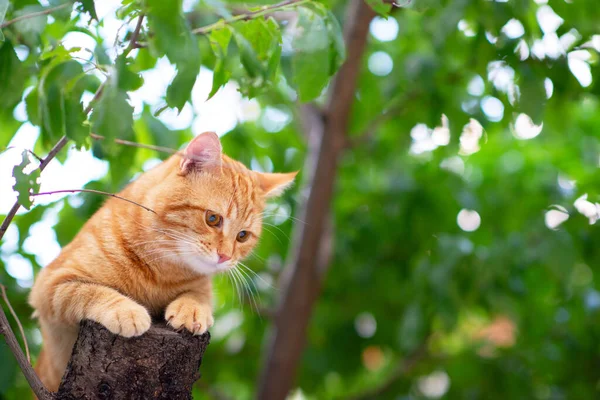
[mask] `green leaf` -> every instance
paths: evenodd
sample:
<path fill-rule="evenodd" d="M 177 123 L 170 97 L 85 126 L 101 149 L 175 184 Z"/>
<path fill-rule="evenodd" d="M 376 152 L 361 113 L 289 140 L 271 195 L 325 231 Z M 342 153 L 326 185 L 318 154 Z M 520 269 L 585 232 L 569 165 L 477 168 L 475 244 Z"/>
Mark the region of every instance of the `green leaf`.
<path fill-rule="evenodd" d="M 153 49 L 159 56 L 164 55 L 177 67 L 177 74 L 168 88 L 166 99 L 169 107 L 175 107 L 180 111 L 189 99 L 201 65 L 201 57 L 197 40 L 195 36 L 188 27 L 186 19 L 183 17 L 181 1 L 146 0 L 148 23 L 151 33 L 151 45 Z"/>
<path fill-rule="evenodd" d="M 335 15 L 329 11 L 327 11 L 326 23 L 328 35 L 330 42 L 330 55 L 331 59 L 330 66 L 330 76 L 336 73 L 346 59 L 346 47 L 344 41 L 343 32 Z"/>
<path fill-rule="evenodd" d="M 99 144 L 94 142 L 94 155 L 99 158 L 110 158 L 109 168 L 113 183 L 113 189 L 117 190 L 121 188 L 127 177 L 130 167 L 135 159 L 136 148 L 129 146 L 119 146 L 113 140 L 117 138 L 126 140 L 135 141 L 133 126 L 133 108 L 128 102 L 127 93 L 119 87 L 117 77 L 111 76 L 106 83 L 98 101 L 93 107 L 91 119 L 91 131 L 106 138 Z"/>
<path fill-rule="evenodd" d="M 220 29 L 212 31 L 209 36 L 211 47 L 216 54 L 218 53 L 226 56 L 232 33 L 230 29 L 224 28 L 225 29 Z"/>
<path fill-rule="evenodd" d="M 64 98 L 64 109 L 65 129 L 65 133 L 67 137 L 74 141 L 77 148 L 89 148 L 89 126 L 84 125 L 87 119 L 83 109 L 83 105 L 79 100 L 79 96 L 72 93 L 67 93 Z"/>
<path fill-rule="evenodd" d="M 30 195 L 32 193 L 38 193 L 40 185 L 38 181 L 40 174 L 39 168 L 28 174 L 23 171 L 30 163 L 28 151 L 23 151 L 22 156 L 22 162 L 13 168 L 13 176 L 16 181 L 13 187 L 14 190 L 18 192 L 18 202 L 28 210 L 31 208 L 32 202 Z"/>
<path fill-rule="evenodd" d="M 31 47 L 40 43 L 40 35 L 43 33 L 47 23 L 47 15 L 37 15 L 39 16 L 25 18 L 15 23 L 14 28 L 18 33 L 21 38 L 21 43 L 30 44 Z M 16 18 L 36 13 L 44 10 L 44 8 L 39 5 L 29 5 L 14 12 L 14 17 Z"/>
<path fill-rule="evenodd" d="M 56 20 L 61 21 L 69 21 L 73 9 L 72 5 L 71 7 L 67 7 L 56 10 L 52 13 L 52 17 Z M 50 7 L 55 7 L 61 5 L 73 2 L 70 0 L 49 0 Z"/>
<path fill-rule="evenodd" d="M 234 27 L 237 33 L 245 38 L 251 46 L 259 62 L 263 63 L 268 61 L 274 50 L 274 46 L 280 43 L 280 34 L 278 26 L 272 17 L 266 20 L 262 19 L 256 19 L 248 21 L 243 21 L 235 24 Z"/>
<path fill-rule="evenodd" d="M 331 48 L 330 39 L 325 21 L 322 16 L 310 9 L 301 7 L 298 11 L 298 23 L 292 45 L 294 52 L 292 56 L 292 65 L 294 76 L 293 80 L 296 86 L 300 101 L 304 102 L 309 101 L 319 96 L 329 80 L 331 68 L 330 55 Z"/>
<path fill-rule="evenodd" d="M 97 22 L 98 21 L 98 17 L 95 9 L 94 0 L 80 0 L 83 10 L 84 11 L 88 13 L 93 20 L 94 18 Z"/>
<path fill-rule="evenodd" d="M 432 8 L 440 8 L 441 4 L 440 0 L 405 0 L 398 5 L 401 7 L 407 8 L 419 12 L 423 12 Z M 461 3 L 456 3 L 459 4 Z"/>
<path fill-rule="evenodd" d="M 242 35 L 235 33 L 234 36 L 240 55 L 240 60 L 243 66 L 250 78 L 262 77 L 264 68 L 258 59 L 258 57 L 250 41 L 248 40 Z M 261 85 L 264 82 L 260 81 Z"/>
<path fill-rule="evenodd" d="M 10 40 L 0 44 L 0 108 L 5 109 L 11 109 L 20 101 L 25 83 L 28 74 L 22 63 L 18 58 Z"/>
<path fill-rule="evenodd" d="M 8 0 L 0 0 L 0 23 L 1 25 L 4 21 L 9 4 Z M 1 29 L 0 30 L 0 42 L 4 40 L 4 36 Z"/>
<path fill-rule="evenodd" d="M 133 135 L 133 109 L 128 102 L 127 93 L 118 87 L 117 79 L 111 76 L 106 83 L 101 94 L 100 98 L 93 107 L 93 111 L 90 119 L 93 132 L 106 138 L 103 142 L 104 147 L 110 150 L 109 152 L 115 148 L 114 138 L 130 139 Z"/>
<path fill-rule="evenodd" d="M 99 64 L 102 65 L 111 65 L 112 61 L 108 56 L 105 51 L 104 47 L 99 43 L 97 43 L 94 49 L 94 56 Z"/>
<path fill-rule="evenodd" d="M 67 135 L 76 142 L 77 147 L 83 146 L 87 130 L 82 124 L 86 120 L 80 100 L 82 94 L 84 90 L 84 83 L 81 79 L 86 76 L 81 65 L 75 61 L 67 61 L 56 64 L 52 62 L 43 72 L 38 89 L 38 112 L 41 117 L 40 124 L 42 128 L 42 133 L 47 140 L 55 140 L 63 135 Z"/>
<path fill-rule="evenodd" d="M 392 8 L 392 5 L 384 2 L 383 0 L 366 0 L 367 3 L 375 12 L 384 17 L 388 16 Z"/>
<path fill-rule="evenodd" d="M 116 60 L 115 65 L 117 76 L 119 89 L 126 91 L 131 91 L 136 90 L 142 86 L 144 81 L 142 77 L 138 74 L 133 72 L 128 68 L 128 64 L 130 64 L 134 61 L 131 59 L 127 59 L 123 56 L 119 56 Z"/>
<path fill-rule="evenodd" d="M 16 120 L 13 114 L 12 109 L 4 109 L 0 108 L 0 149 L 4 149 L 9 143 L 14 135 L 21 126 L 22 122 Z"/>
<path fill-rule="evenodd" d="M 30 227 L 41 219 L 44 213 L 47 208 L 47 206 L 38 205 L 29 212 L 18 216 L 14 222 L 15 222 L 19 232 L 19 242 L 18 244 L 20 248 L 27 239 Z"/>
<path fill-rule="evenodd" d="M 240 79 L 240 91 L 248 97 L 254 97 L 268 89 L 272 85 L 276 83 L 276 73 L 281 53 L 281 33 L 279 27 L 272 17 L 267 20 L 259 19 L 248 21 L 239 22 L 232 26 L 233 34 L 240 56 L 240 60 L 248 76 L 249 77 Z"/>
<path fill-rule="evenodd" d="M 228 82 L 231 76 L 231 72 L 224 67 L 225 62 L 225 58 L 227 54 L 228 47 L 232 34 L 231 30 L 227 29 L 220 29 L 212 32 L 209 37 L 211 47 L 217 59 L 215 65 L 213 73 L 213 82 L 211 91 L 208 97 L 208 99 L 212 98 L 222 86 Z"/>

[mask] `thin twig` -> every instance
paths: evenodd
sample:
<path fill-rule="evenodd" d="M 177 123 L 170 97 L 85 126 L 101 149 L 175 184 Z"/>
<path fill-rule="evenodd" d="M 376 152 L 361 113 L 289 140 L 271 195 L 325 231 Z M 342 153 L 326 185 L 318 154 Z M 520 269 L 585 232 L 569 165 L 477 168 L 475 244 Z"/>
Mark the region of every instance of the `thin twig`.
<path fill-rule="evenodd" d="M 81 192 L 86 193 L 91 193 L 103 195 L 108 196 L 122 200 L 138 206 L 146 210 L 155 214 L 155 211 L 143 205 L 136 202 L 120 196 L 112 193 L 89 189 L 71 189 L 67 190 L 60 190 L 45 192 L 32 193 L 31 196 L 36 196 L 57 194 L 64 193 L 77 193 Z"/>
<path fill-rule="evenodd" d="M 53 400 L 54 397 L 43 384 L 23 353 L 5 315 L 4 310 L 0 306 L 0 334 L 4 335 L 7 344 L 17 361 L 27 381 L 32 389 L 38 400 Z M 41 173 L 49 163 L 65 146 L 70 140 L 64 135 L 54 146 L 43 160 L 39 164 L 38 169 Z M 0 240 L 1 240 L 20 207 L 18 200 L 12 207 L 0 226 Z M 2 28 L 20 20 L 27 18 L 31 18 L 37 15 L 43 15 L 48 14 L 58 9 L 66 7 L 73 3 L 66 3 L 64 4 L 44 11 L 39 13 L 28 14 L 18 18 L 8 21 L 0 26 Z M 105 82 L 100 85 L 92 100 L 84 110 L 85 115 L 90 114 L 94 103 L 102 94 Z"/>
<path fill-rule="evenodd" d="M 220 20 L 215 23 L 199 28 L 192 30 L 192 33 L 197 34 L 204 35 L 216 29 L 218 29 L 225 25 L 231 24 L 238 21 L 245 20 L 245 21 L 255 19 L 265 15 L 291 6 L 295 7 L 308 2 L 310 0 L 287 0 L 270 6 L 266 6 L 259 10 L 240 14 L 228 20 Z"/>
<path fill-rule="evenodd" d="M 22 149 L 18 147 L 14 146 L 9 146 L 1 150 L 0 151 L 1 152 L 14 149 L 17 149 L 21 151 L 25 150 L 26 151 L 39 161 L 41 162 L 43 159 L 36 154 L 32 151 L 28 149 Z"/>
<path fill-rule="evenodd" d="M 51 160 L 55 158 L 58 153 L 62 150 L 67 143 L 69 139 L 64 135 L 55 145 L 50 151 L 46 157 L 40 163 L 38 167 L 39 171 L 43 171 Z M 10 223 L 11 223 L 19 209 L 20 205 L 17 200 L 9 212 L 0 226 L 0 241 L 6 232 Z M 94 97 L 90 103 L 83 112 L 87 115 L 92 109 L 92 103 L 99 98 L 103 90 L 104 82 L 99 88 L 96 93 Z"/>
<path fill-rule="evenodd" d="M 68 2 L 55 7 L 48 8 L 44 10 L 37 12 L 22 15 L 13 19 L 0 24 L 0 29 L 2 29 L 13 24 L 22 20 L 50 14 L 58 10 L 65 8 L 69 6 L 73 6 L 73 2 Z"/>
<path fill-rule="evenodd" d="M 25 349 L 28 362 L 31 363 L 30 353 L 23 327 L 7 296 L 5 286 L 0 283 L 0 289 L 2 297 L 18 326 L 21 334 Z"/>
<path fill-rule="evenodd" d="M 114 142 L 120 144 L 128 146 L 146 149 L 152 150 L 160 152 L 164 152 L 170 154 L 175 154 L 180 153 L 178 150 L 166 147 L 144 144 L 136 142 L 119 139 L 114 139 Z M 92 133 L 90 135 L 93 139 L 98 140 L 103 140 L 107 139 L 103 136 Z"/>
<path fill-rule="evenodd" d="M 0 334 L 4 335 L 6 343 L 15 357 L 20 368 L 38 400 L 50 400 L 55 399 L 43 384 L 24 355 L 7 319 L 2 307 L 0 307 Z"/>
<path fill-rule="evenodd" d="M 128 46 L 123 53 L 125 57 L 134 49 L 137 48 L 137 41 L 143 22 L 145 15 L 144 13 L 141 13 L 138 18 L 136 26 L 129 41 L 129 45 Z"/>
<path fill-rule="evenodd" d="M 64 135 L 55 145 L 48 154 L 46 158 L 42 160 L 38 168 L 41 171 L 43 171 L 50 161 L 61 151 L 63 147 L 67 144 L 68 140 Z M 17 200 L 10 210 L 0 227 L 0 240 L 3 237 L 9 225 L 14 218 L 20 207 L 20 205 Z"/>

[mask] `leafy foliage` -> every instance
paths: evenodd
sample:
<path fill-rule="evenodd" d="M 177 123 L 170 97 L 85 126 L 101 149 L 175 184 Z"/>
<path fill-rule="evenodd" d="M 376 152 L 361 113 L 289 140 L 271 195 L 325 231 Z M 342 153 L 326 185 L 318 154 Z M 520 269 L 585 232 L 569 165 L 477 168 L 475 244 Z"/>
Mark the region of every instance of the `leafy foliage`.
<path fill-rule="evenodd" d="M 375 398 L 586 399 L 598 398 L 597 343 L 600 306 L 598 217 L 600 94 L 598 80 L 600 10 L 596 0 L 562 1 L 414 0 L 401 3 L 402 11 L 372 0 L 367 2 L 381 14 L 371 26 L 349 123 L 349 146 L 341 160 L 332 212 L 334 234 L 332 259 L 311 324 L 297 385 L 307 397 L 318 399 L 349 398 L 376 392 Z M 86 0 L 58 12 L 5 26 L 0 47 L 0 146 L 6 147 L 26 121 L 42 132 L 32 150 L 44 155 L 60 136 L 67 135 L 77 147 L 92 146 L 92 155 L 108 162 L 110 173 L 86 183 L 83 187 L 112 192 L 168 154 L 118 145 L 114 138 L 177 149 L 199 131 L 196 124 L 212 117 L 202 110 L 197 88 L 208 79 L 206 94 L 215 102 L 231 88 L 254 100 L 242 104 L 259 111 L 252 117 L 228 96 L 226 106 L 244 115 L 221 137 L 226 153 L 252 167 L 269 171 L 300 170 L 308 151 L 297 102 L 319 101 L 346 55 L 339 22 L 345 24 L 347 1 L 301 1 L 246 10 L 241 2 L 197 1 L 184 11 L 182 2 L 126 0 L 116 14 L 122 27 L 117 38 L 105 36 L 106 14 Z M 104 199 L 83 193 L 51 204 L 39 204 L 17 217 L 0 249 L 0 277 L 24 325 L 35 355 L 39 349 L 39 333 L 26 302 L 28 265 L 36 272 L 47 262 L 40 248 L 67 244 Z M 231 283 L 224 277 L 217 279 L 217 319 L 196 398 L 253 398 L 269 319 L 256 313 L 247 294 L 239 301 Z M 244 263 L 258 274 L 249 290 L 267 311 L 276 306 L 280 292 L 276 289 L 289 248 L 292 225 L 304 223 L 290 217 L 306 194 L 296 189 L 268 208 L 266 229 L 254 257 Z M 27 387 L 5 345 L 0 343 L 0 399 L 27 399 Z M 0 23 L 46 8 L 35 0 L 0 1 Z M 38 176 L 24 174 L 27 153 L 14 171 L 19 202 L 29 208 Z M 70 46 L 65 38 L 77 32 L 94 45 Z M 140 92 L 157 88 L 155 101 L 139 104 Z M 167 63 L 174 71 L 163 82 L 151 72 L 164 71 Z M 144 17 L 134 47 L 129 47 L 139 18 Z M 63 151 L 57 157 L 61 163 L 75 158 Z M 106 137 L 92 142 L 90 133 Z"/>
<path fill-rule="evenodd" d="M 38 192 L 40 185 L 39 181 L 40 173 L 37 169 L 27 174 L 24 170 L 30 163 L 28 151 L 23 151 L 22 156 L 22 162 L 13 168 L 13 175 L 15 179 L 14 189 L 18 194 L 18 202 L 24 207 L 29 210 L 32 206 L 32 202 L 30 197 L 31 193 Z"/>

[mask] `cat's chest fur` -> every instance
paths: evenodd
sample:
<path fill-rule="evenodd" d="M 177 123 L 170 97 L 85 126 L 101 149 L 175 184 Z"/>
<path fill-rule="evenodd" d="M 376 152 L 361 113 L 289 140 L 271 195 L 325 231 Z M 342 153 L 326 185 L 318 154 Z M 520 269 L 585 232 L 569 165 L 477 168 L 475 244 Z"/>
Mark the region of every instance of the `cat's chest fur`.
<path fill-rule="evenodd" d="M 152 268 L 151 272 L 146 271 L 133 275 L 126 281 L 122 281 L 119 289 L 124 293 L 146 307 L 153 316 L 159 316 L 163 314 L 166 307 L 175 299 L 180 295 L 188 291 L 197 290 L 204 287 L 208 292 L 210 289 L 210 277 L 206 276 L 192 275 L 180 270 L 168 268 Z M 143 264 L 141 265 L 136 265 L 134 270 L 147 269 L 149 265 Z"/>

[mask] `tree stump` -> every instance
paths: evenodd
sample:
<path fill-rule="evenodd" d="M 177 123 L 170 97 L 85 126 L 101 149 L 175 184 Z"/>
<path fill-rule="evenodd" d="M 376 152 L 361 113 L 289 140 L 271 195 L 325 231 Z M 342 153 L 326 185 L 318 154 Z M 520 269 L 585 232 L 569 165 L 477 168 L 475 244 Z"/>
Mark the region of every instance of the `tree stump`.
<path fill-rule="evenodd" d="M 209 332 L 197 337 L 188 332 L 177 332 L 162 323 L 153 325 L 148 332 L 141 336 L 129 339 L 115 335 L 99 324 L 91 321 L 82 321 L 79 335 L 73 350 L 72 356 L 55 399 L 66 400 L 83 399 L 87 400 L 104 399 L 124 400 L 147 399 L 166 399 L 170 400 L 191 399 L 191 391 L 193 383 L 200 378 L 199 368 L 210 337 Z"/>

